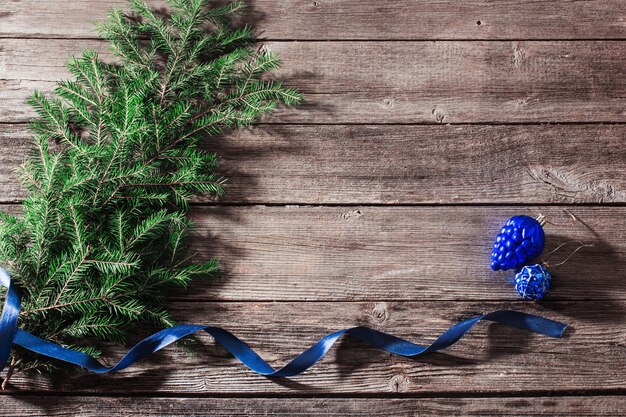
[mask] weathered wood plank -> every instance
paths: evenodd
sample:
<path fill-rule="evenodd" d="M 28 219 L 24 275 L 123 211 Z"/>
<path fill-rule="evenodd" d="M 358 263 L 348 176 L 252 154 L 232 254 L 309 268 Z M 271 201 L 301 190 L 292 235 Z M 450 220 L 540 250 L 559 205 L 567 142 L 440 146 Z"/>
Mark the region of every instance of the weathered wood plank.
<path fill-rule="evenodd" d="M 623 103 L 626 92 L 626 79 L 622 76 L 626 63 L 626 43 L 612 41 L 556 42 L 269 42 L 267 47 L 281 54 L 285 65 L 276 74 L 290 85 L 301 87 L 308 101 L 298 108 L 278 110 L 268 121 L 294 123 L 454 123 L 477 122 L 626 122 L 626 114 Z M 0 54 L 0 122 L 18 122 L 27 120 L 34 115 L 23 102 L 35 87 L 50 92 L 54 81 L 68 76 L 63 64 L 69 55 L 87 47 L 105 51 L 105 43 L 92 40 L 61 40 L 5 39 Z"/>
<path fill-rule="evenodd" d="M 221 171 L 229 178 L 228 195 L 218 201 L 234 203 L 322 204 L 503 203 L 563 203 L 626 202 L 626 125 L 498 126 L 396 126 L 358 126 L 263 125 L 230 133 L 225 137 L 212 141 L 208 148 L 216 151 L 222 160 Z M 25 125 L 0 125 L 0 202 L 17 202 L 26 196 L 14 171 L 31 149 L 31 142 Z M 196 202 L 214 201 L 210 197 Z"/>
<path fill-rule="evenodd" d="M 545 225 L 547 236 L 546 254 L 564 242 L 572 242 L 547 260 L 555 264 L 564 259 L 577 247 L 576 240 L 589 243 L 595 246 L 584 248 L 562 267 L 553 269 L 553 286 L 550 296 L 551 300 L 603 300 L 608 310 L 626 298 L 622 271 L 626 270 L 626 236 L 623 230 L 626 207 L 571 207 L 567 209 L 580 220 L 572 226 L 570 215 L 558 207 L 301 207 L 236 207 L 194 207 L 191 214 L 195 222 L 195 231 L 190 243 L 199 260 L 215 256 L 221 260 L 224 273 L 208 282 L 198 282 L 192 288 L 171 294 L 178 299 L 238 301 L 371 300 L 518 300 L 518 295 L 508 281 L 511 274 L 491 271 L 488 265 L 492 241 L 502 223 L 511 215 L 544 213 L 553 224 Z"/>
<path fill-rule="evenodd" d="M 383 416 L 394 417 L 419 415 L 440 416 L 508 416 L 553 416 L 579 417 L 622 416 L 626 406 L 626 397 L 615 396 L 525 397 L 491 398 L 452 398 L 376 399 L 360 398 L 356 399 L 328 398 L 319 399 L 309 398 L 277 398 L 273 399 L 259 398 L 238 398 L 234 399 L 214 398 L 152 398 L 146 397 L 124 398 L 50 396 L 42 397 L 16 397 L 0 396 L 0 416 L 12 416 L 31 417 L 45 415 L 51 416 L 108 417 L 112 415 L 145 416 L 260 416 L 276 415 L 281 416 Z"/>
<path fill-rule="evenodd" d="M 253 394 L 288 393 L 316 394 L 349 393 L 420 393 L 426 395 L 449 393 L 470 393 L 525 392 L 536 394 L 593 389 L 597 392 L 607 389 L 614 391 L 626 389 L 626 360 L 624 314 L 625 302 L 611 306 L 602 301 L 529 303 L 525 302 L 455 302 L 277 303 L 246 302 L 242 303 L 205 303 L 188 301 L 172 304 L 173 315 L 181 322 L 203 323 L 224 326 L 246 341 L 272 364 L 279 366 L 294 357 L 329 331 L 355 325 L 364 325 L 422 342 L 429 342 L 456 321 L 496 309 L 514 309 L 542 315 L 569 323 L 571 327 L 565 339 L 554 339 L 492 324 L 480 324 L 464 339 L 444 352 L 413 360 L 376 351 L 353 339 L 342 340 L 315 368 L 292 380 L 270 379 L 258 376 L 245 369 L 222 348 L 214 346 L 209 337 L 201 336 L 200 353 L 192 355 L 179 348 L 172 347 L 137 366 L 115 375 L 92 375 L 75 368 L 54 378 L 17 375 L 12 378 L 10 390 L 49 391 L 72 393 L 162 394 L 173 393 L 225 395 L 241 393 Z M 109 358 L 119 358 L 123 350 L 113 349 Z"/>
<path fill-rule="evenodd" d="M 476 0 L 461 2 L 450 0 L 420 1 L 406 0 L 387 2 L 368 0 L 311 1 L 306 0 L 247 0 L 249 11 L 246 21 L 254 26 L 264 39 L 323 40 L 364 39 L 550 39 L 589 39 L 593 38 L 616 39 L 626 38 L 625 14 L 622 0 L 603 0 L 576 2 L 561 0 L 546 1 L 514 0 L 491 2 Z M 59 0 L 44 2 L 33 0 L 14 0 L 0 5 L 0 37 L 60 37 L 81 38 L 94 36 L 94 23 L 103 20 L 109 7 L 126 5 L 126 0 L 93 0 L 85 1 Z M 164 1 L 151 1 L 155 7 L 163 7 Z"/>
<path fill-rule="evenodd" d="M 492 241 L 504 221 L 514 214 L 545 214 L 551 223 L 545 226 L 547 237 L 545 254 L 565 242 L 581 241 L 595 245 L 585 248 L 564 265 L 555 270 L 551 299 L 605 299 L 609 305 L 626 296 L 622 271 L 626 270 L 626 236 L 623 230 L 626 208 L 573 207 L 568 210 L 580 220 L 572 226 L 571 217 L 560 207 L 507 208 L 503 207 L 259 207 L 212 207 L 195 209 L 196 232 L 193 243 L 200 257 L 216 256 L 222 260 L 224 273 L 211 284 L 201 284 L 184 296 L 202 299 L 251 300 L 476 300 L 517 299 L 517 294 L 508 282 L 511 274 L 490 271 L 488 264 Z M 554 264 L 565 259 L 578 245 L 573 243 L 545 259 Z"/>

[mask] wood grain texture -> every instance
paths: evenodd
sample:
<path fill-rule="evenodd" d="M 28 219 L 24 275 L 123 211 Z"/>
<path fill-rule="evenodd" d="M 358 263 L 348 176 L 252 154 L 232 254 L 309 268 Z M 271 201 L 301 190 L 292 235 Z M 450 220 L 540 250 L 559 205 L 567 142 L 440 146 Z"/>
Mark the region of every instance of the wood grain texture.
<path fill-rule="evenodd" d="M 171 304 L 174 317 L 181 323 L 204 323 L 229 328 L 275 366 L 284 364 L 330 331 L 357 325 L 365 325 L 419 342 L 427 343 L 457 321 L 492 310 L 513 309 L 533 313 L 566 322 L 571 328 L 563 339 L 550 338 L 495 324 L 481 323 L 465 338 L 454 346 L 442 352 L 415 359 L 402 358 L 369 348 L 354 339 L 343 339 L 321 362 L 301 376 L 290 380 L 264 378 L 246 370 L 222 348 L 214 346 L 209 336 L 200 336 L 201 352 L 192 355 L 180 348 L 171 347 L 136 366 L 114 375 L 94 375 L 75 368 L 51 378 L 17 375 L 11 379 L 11 390 L 76 393 L 139 394 L 206 394 L 210 395 L 255 394 L 417 393 L 434 396 L 449 393 L 488 393 L 524 391 L 536 395 L 584 390 L 626 390 L 626 364 L 624 302 L 610 308 L 602 301 L 529 303 L 525 302 L 437 302 L 291 303 L 245 302 L 241 303 L 187 302 Z M 121 358 L 122 349 L 110 349 L 109 358 Z M 149 330 L 144 328 L 133 338 L 137 340 Z"/>
<path fill-rule="evenodd" d="M 206 336 L 200 337 L 200 352 L 194 355 L 174 346 L 121 373 L 108 376 L 89 375 L 75 367 L 53 377 L 16 375 L 8 391 L 0 393 L 0 415 L 269 415 L 547 415 L 588 416 L 625 415 L 626 389 L 626 231 L 625 123 L 626 11 L 623 0 L 569 1 L 503 0 L 499 1 L 247 0 L 250 10 L 246 18 L 284 61 L 276 76 L 305 91 L 306 103 L 295 109 L 281 109 L 257 127 L 225 135 L 208 145 L 222 156 L 222 170 L 230 179 L 230 195 L 219 202 L 198 199 L 190 212 L 197 225 L 190 244 L 199 258 L 220 257 L 224 274 L 170 295 L 176 320 L 217 325 L 233 330 L 273 365 L 280 366 L 331 330 L 362 324 L 425 343 L 457 321 L 495 309 L 517 309 L 563 321 L 571 326 L 564 339 L 552 339 L 492 324 L 480 324 L 458 344 L 444 352 L 413 360 L 384 354 L 348 337 L 312 370 L 293 380 L 272 380 L 252 374 Z M 93 28 L 111 6 L 125 5 L 125 0 L 11 0 L 0 3 L 0 112 L 0 204 L 14 213 L 24 196 L 13 170 L 30 148 L 24 123 L 34 116 L 24 101 L 35 88 L 50 92 L 55 82 L 69 75 L 62 63 L 85 48 L 94 48 L 111 61 L 104 42 L 96 40 Z M 491 242 L 503 220 L 514 214 L 547 214 L 547 252 L 566 241 L 591 243 L 561 268 L 553 268 L 554 286 L 547 303 L 520 302 L 505 274 L 487 269 Z M 573 242 L 548 260 L 554 265 L 566 257 L 577 245 Z M 125 349 L 109 346 L 107 358 L 118 359 Z M 144 327 L 133 336 L 135 341 L 150 332 Z M 572 203 L 586 206 L 545 206 Z M 149 1 L 159 8 L 164 1 Z"/>
<path fill-rule="evenodd" d="M 322 40 L 353 39 L 402 39 L 406 40 L 427 39 L 626 39 L 626 14 L 621 0 L 571 1 L 564 0 L 542 1 L 526 0 L 472 1 L 437 0 L 433 1 L 397 0 L 386 2 L 375 0 L 336 0 L 332 1 L 290 0 L 249 0 L 246 22 L 252 24 L 264 39 Z M 93 24 L 105 18 L 108 8 L 126 5 L 124 0 L 93 0 L 77 2 L 70 0 L 41 1 L 37 0 L 11 0 L 0 4 L 0 37 L 39 37 L 82 38 L 94 36 Z M 165 2 L 149 0 L 150 5 L 161 8 Z"/>
<path fill-rule="evenodd" d="M 449 417 L 456 416 L 510 416 L 594 417 L 622 416 L 626 405 L 626 397 L 603 396 L 591 397 L 574 396 L 568 397 L 517 397 L 497 398 L 371 399 L 365 398 L 351 399 L 279 398 L 275 399 L 259 398 L 238 398 L 234 399 L 216 398 L 157 398 L 143 397 L 125 398 L 52 396 L 40 397 L 15 397 L 1 396 L 0 401 L 0 416 L 16 416 L 26 417 L 45 416 L 106 417 L 113 415 L 142 416 L 170 416 L 174 417 L 193 416 L 328 416 L 339 417 L 357 415 L 399 417 L 428 415 Z"/>
<path fill-rule="evenodd" d="M 197 202 L 298 204 L 384 204 L 521 203 L 525 204 L 626 202 L 626 125 L 499 126 L 381 126 L 358 126 L 262 125 L 249 129 L 231 132 L 223 137 L 211 140 L 206 147 L 216 152 L 222 160 L 221 171 L 228 179 L 228 195 L 218 200 L 209 197 L 196 199 Z M 0 125 L 0 202 L 18 202 L 26 195 L 15 172 L 33 146 L 25 125 Z"/>
<path fill-rule="evenodd" d="M 266 47 L 279 53 L 285 65 L 275 75 L 305 92 L 306 103 L 296 108 L 279 110 L 267 121 L 289 123 L 422 123 L 595 122 L 626 122 L 623 102 L 626 91 L 626 78 L 622 76 L 626 63 L 626 43 L 613 41 L 549 42 L 269 42 Z M 0 54 L 0 122 L 24 122 L 34 115 L 23 102 L 35 88 L 50 92 L 54 82 L 69 75 L 63 65 L 69 55 L 79 53 L 83 48 L 107 49 L 103 42 L 92 40 L 24 39 L 5 39 Z"/>

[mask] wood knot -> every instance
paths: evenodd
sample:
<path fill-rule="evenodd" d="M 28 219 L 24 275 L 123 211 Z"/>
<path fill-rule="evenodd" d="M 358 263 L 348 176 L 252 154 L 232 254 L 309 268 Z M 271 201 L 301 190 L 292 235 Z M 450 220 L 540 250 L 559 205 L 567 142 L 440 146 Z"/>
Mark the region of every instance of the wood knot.
<path fill-rule="evenodd" d="M 518 98 L 513 101 L 513 105 L 516 107 L 523 107 L 528 105 L 529 103 L 527 99 L 523 98 Z"/>
<path fill-rule="evenodd" d="M 575 201 L 583 199 L 600 203 L 609 202 L 621 201 L 625 193 L 618 189 L 609 182 L 596 179 L 588 180 L 583 173 L 575 171 L 569 172 L 561 169 L 559 170 L 540 166 L 538 167 L 527 167 L 527 173 L 532 179 L 541 185 L 548 186 L 554 194 L 562 198 L 567 198 Z"/>
<path fill-rule="evenodd" d="M 363 214 L 361 211 L 361 210 L 356 209 L 358 210 L 352 210 L 345 212 L 342 213 L 340 217 L 342 218 L 340 219 L 346 220 L 354 218 L 358 218 L 362 216 Z"/>
<path fill-rule="evenodd" d="M 389 109 L 393 108 L 395 104 L 395 100 L 394 99 L 386 98 L 382 100 L 382 104 L 385 109 Z"/>
<path fill-rule="evenodd" d="M 512 63 L 515 68 L 520 68 L 523 66 L 524 62 L 526 59 L 526 55 L 524 50 L 520 45 L 516 44 L 513 47 L 513 52 Z"/>
<path fill-rule="evenodd" d="M 400 375 L 395 375 L 390 379 L 389 384 L 390 390 L 394 392 L 407 392 L 410 386 L 410 381 L 406 376 L 399 374 Z"/>
<path fill-rule="evenodd" d="M 371 314 L 372 320 L 377 323 L 381 324 L 388 320 L 389 316 L 387 304 L 383 302 L 384 303 L 376 303 L 373 308 Z"/>
<path fill-rule="evenodd" d="M 432 111 L 432 113 L 435 119 L 438 123 L 443 123 L 446 116 L 446 114 L 443 110 L 438 108 L 434 108 Z"/>

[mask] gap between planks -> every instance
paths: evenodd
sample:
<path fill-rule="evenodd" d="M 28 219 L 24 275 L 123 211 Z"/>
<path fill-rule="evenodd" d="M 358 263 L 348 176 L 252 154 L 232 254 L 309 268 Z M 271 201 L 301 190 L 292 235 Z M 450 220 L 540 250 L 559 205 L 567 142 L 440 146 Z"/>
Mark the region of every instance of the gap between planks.
<path fill-rule="evenodd" d="M 160 391 L 150 395 L 143 393 L 114 393 L 91 392 L 83 394 L 74 392 L 52 391 L 16 391 L 6 392 L 0 391 L 0 401 L 9 398 L 22 398 L 37 397 L 64 400 L 72 397 L 88 399 L 104 399 L 109 398 L 117 400 L 129 399 L 134 400 L 143 398 L 159 400 L 194 399 L 218 399 L 222 398 L 237 399 L 267 399 L 271 400 L 288 399 L 361 399 L 367 398 L 397 400 L 426 399 L 480 399 L 535 398 L 542 399 L 579 397 L 584 398 L 603 397 L 607 399 L 618 399 L 622 397 L 626 402 L 626 389 L 585 389 L 565 391 L 556 393 L 548 390 L 508 391 L 500 391 L 496 393 L 482 392 L 434 392 L 380 393 L 339 393 L 276 392 L 260 395 L 256 393 L 205 393 L 184 393 Z"/>
<path fill-rule="evenodd" d="M 451 416 L 455 415 L 478 416 L 573 416 L 595 417 L 604 416 L 621 416 L 626 403 L 626 398 L 603 395 L 596 397 L 572 396 L 542 396 L 531 399 L 526 396 L 478 397 L 404 397 L 397 399 L 389 397 L 329 397 L 322 395 L 316 398 L 286 397 L 275 398 L 267 397 L 233 397 L 229 398 L 191 397 L 81 397 L 52 395 L 38 398 L 21 397 L 5 398 L 0 416 L 17 415 L 24 417 L 39 416 L 43 408 L 49 415 L 98 416 L 107 417 L 113 414 L 142 416 L 151 415 L 186 416 L 266 416 L 270 415 L 342 416 L 348 415 L 402 417 L 413 415 Z"/>

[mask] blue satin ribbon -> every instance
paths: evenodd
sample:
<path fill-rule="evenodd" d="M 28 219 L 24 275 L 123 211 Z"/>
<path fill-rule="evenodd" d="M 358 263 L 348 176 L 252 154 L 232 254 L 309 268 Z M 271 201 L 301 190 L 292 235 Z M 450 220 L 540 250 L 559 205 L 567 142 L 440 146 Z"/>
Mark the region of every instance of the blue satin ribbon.
<path fill-rule="evenodd" d="M 20 297 L 7 272 L 0 267 L 0 283 L 7 288 L 7 295 L 0 322 L 0 372 L 4 369 L 11 352 L 11 345 L 15 344 L 36 353 L 65 362 L 77 365 L 96 373 L 104 373 L 122 370 L 132 365 L 147 356 L 185 337 L 202 330 L 211 335 L 215 340 L 252 371 L 268 377 L 291 377 L 302 373 L 319 361 L 342 335 L 347 334 L 357 338 L 375 347 L 400 356 L 412 357 L 447 348 L 457 342 L 477 323 L 484 320 L 499 323 L 552 337 L 561 337 L 567 326 L 562 323 L 522 312 L 502 310 L 471 318 L 454 325 L 437 338 L 431 345 L 423 346 L 367 327 L 359 326 L 341 330 L 328 334 L 280 369 L 275 370 L 246 344 L 228 331 L 218 327 L 198 325 L 179 325 L 159 331 L 138 343 L 113 367 L 104 366 L 94 358 L 86 354 L 66 348 L 33 335 L 17 327 L 20 305 Z"/>

